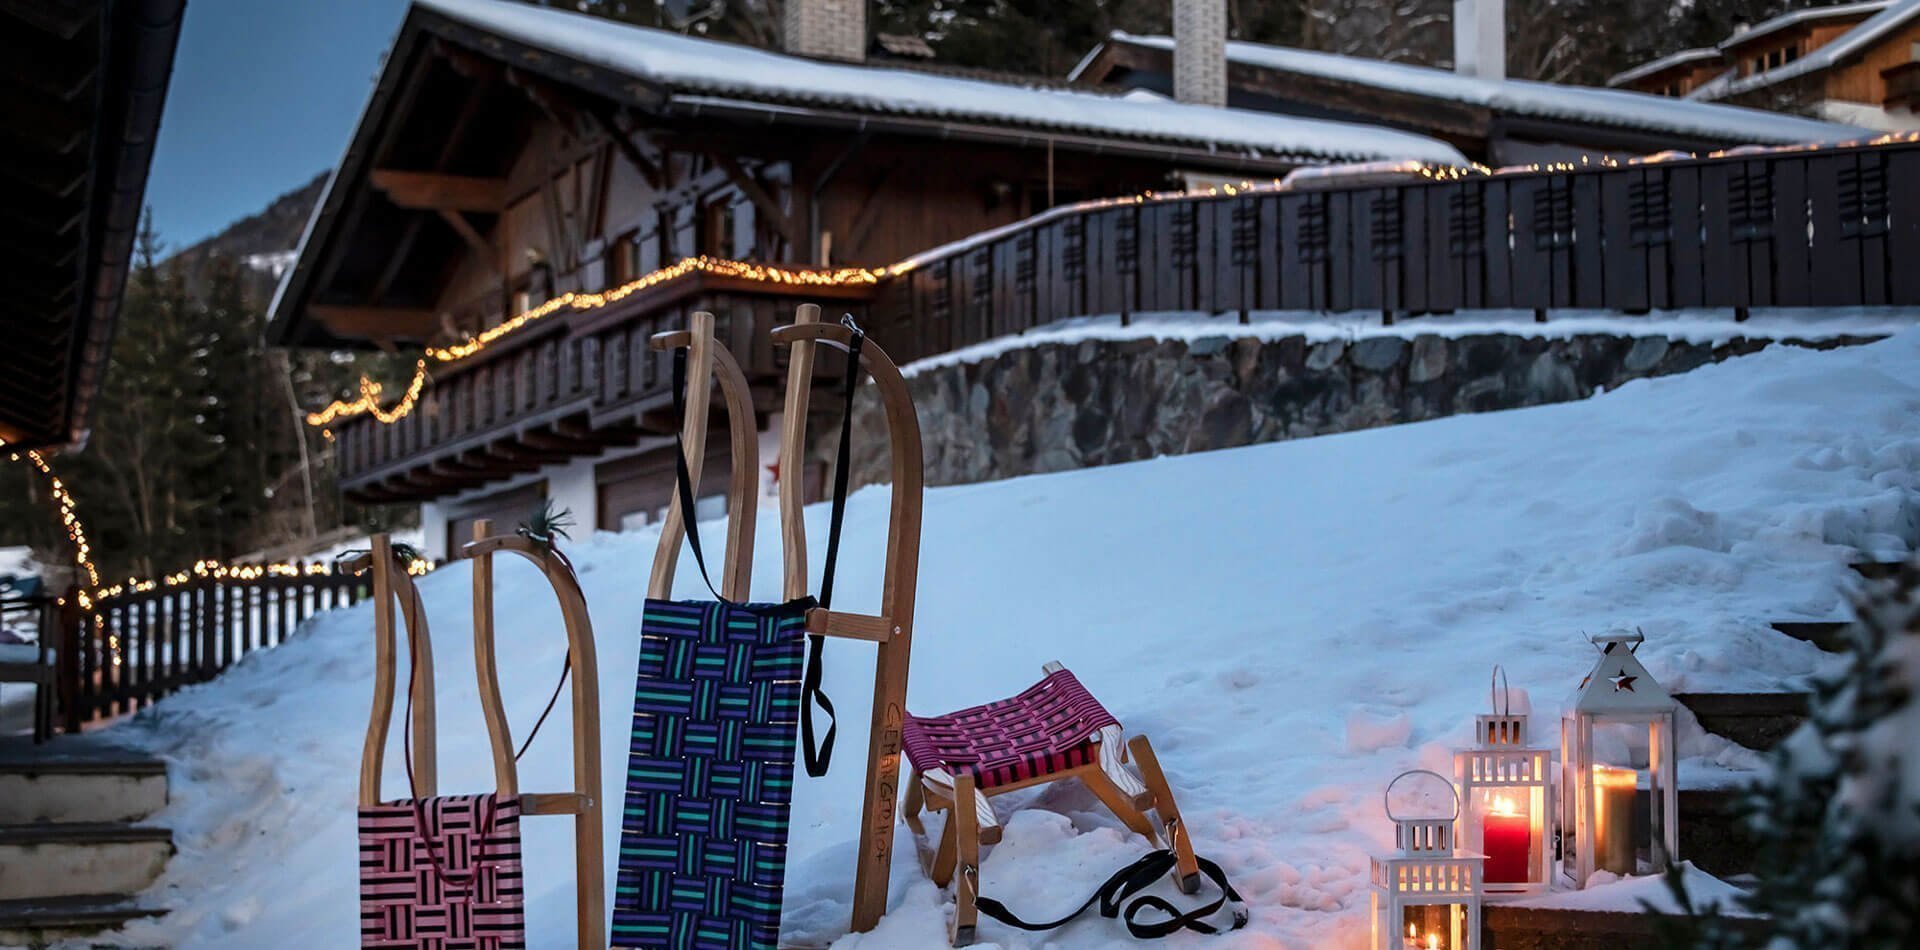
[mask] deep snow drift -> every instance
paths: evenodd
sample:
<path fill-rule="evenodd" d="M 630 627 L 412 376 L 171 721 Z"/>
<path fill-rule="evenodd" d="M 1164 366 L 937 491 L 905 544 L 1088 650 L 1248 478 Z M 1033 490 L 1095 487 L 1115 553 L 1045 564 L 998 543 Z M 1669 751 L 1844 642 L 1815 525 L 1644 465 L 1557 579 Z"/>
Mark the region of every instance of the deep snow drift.
<path fill-rule="evenodd" d="M 1366 855 L 1389 841 L 1379 791 L 1402 768 L 1450 769 L 1449 749 L 1468 740 L 1495 662 L 1530 692 L 1542 736 L 1593 658 L 1580 633 L 1635 624 L 1649 637 L 1640 656 L 1670 690 L 1758 690 L 1798 684 L 1828 660 L 1813 647 L 1771 632 L 1768 621 L 1837 617 L 1848 549 L 1903 555 L 1916 538 L 1920 479 L 1920 330 L 1871 346 L 1821 353 L 1785 347 L 1579 402 L 933 491 L 928 497 L 910 708 L 931 713 L 1011 693 L 1034 680 L 1043 661 L 1063 659 L 1130 728 L 1152 734 L 1202 852 L 1223 863 L 1255 909 L 1252 928 L 1230 939 L 1176 938 L 1172 946 L 1362 946 L 1366 931 Z M 200 947 L 353 946 L 357 925 L 353 794 L 370 695 L 371 613 L 363 607 L 318 617 L 287 645 L 249 657 L 218 682 L 177 695 L 118 731 L 170 761 L 173 803 L 157 819 L 175 828 L 180 852 L 148 899 L 174 908 L 166 919 L 129 928 L 125 942 Z M 839 705 L 842 743 L 831 777 L 798 785 L 785 937 L 820 944 L 843 935 L 848 908 L 872 649 L 839 641 L 829 646 L 828 689 Z M 1063 910 L 1142 848 L 1078 788 L 1001 799 L 1007 834 L 983 864 L 983 889 L 1031 917 Z M 574 545 L 599 637 L 610 806 L 623 773 L 640 606 L 655 536 L 643 531 Z M 442 790 L 480 792 L 493 784 L 471 669 L 469 571 L 456 565 L 425 579 L 439 678 Z M 503 689 L 519 735 L 544 703 L 564 654 L 556 609 L 530 568 L 499 564 Z M 536 817 L 525 822 L 530 925 L 535 947 L 572 946 L 570 819 Z M 875 933 L 839 944 L 864 950 L 944 946 L 944 902 L 919 872 L 904 829 L 896 849 L 892 912 Z M 853 498 L 840 593 L 845 609 L 875 609 L 888 490 L 876 486 Z M 1725 781 L 1760 762 L 1752 752 L 1683 728 L 1683 782 Z M 555 790 L 570 778 L 565 702 L 520 767 L 525 790 Z M 1131 946 L 1116 923 L 1091 918 L 1044 941 L 983 922 L 981 941 L 1009 946 Z M 777 595 L 777 526 L 762 516 L 756 592 Z M 388 755 L 387 794 L 404 794 L 397 729 Z M 809 511 L 818 559 L 826 512 Z M 700 592 L 684 556 L 680 595 Z"/>

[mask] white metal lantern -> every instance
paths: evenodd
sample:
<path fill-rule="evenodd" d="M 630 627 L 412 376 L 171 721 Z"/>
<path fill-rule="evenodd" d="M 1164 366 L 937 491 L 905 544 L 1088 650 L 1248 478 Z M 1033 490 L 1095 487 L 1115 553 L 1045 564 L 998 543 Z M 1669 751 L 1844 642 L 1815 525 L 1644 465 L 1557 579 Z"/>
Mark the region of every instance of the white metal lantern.
<path fill-rule="evenodd" d="M 1583 888 L 1597 869 L 1623 875 L 1653 873 L 1678 860 L 1678 806 L 1674 738 L 1675 701 L 1634 656 L 1645 637 L 1636 631 L 1592 637 L 1600 656 L 1562 720 L 1561 780 L 1563 852 L 1561 869 L 1574 886 Z M 1637 801 L 1644 790 L 1648 799 L 1643 820 Z"/>
<path fill-rule="evenodd" d="M 1428 770 L 1411 770 L 1395 778 L 1384 793 L 1387 815 L 1395 824 L 1396 852 L 1371 859 L 1372 949 L 1379 950 L 1476 950 L 1480 947 L 1482 854 L 1455 849 L 1454 828 L 1459 815 L 1459 798 L 1448 779 Z M 1446 786 L 1452 807 L 1450 815 L 1404 818 L 1395 814 L 1390 793 L 1401 780 L 1418 775 L 1430 776 Z"/>
<path fill-rule="evenodd" d="M 1547 891 L 1552 879 L 1553 843 L 1551 833 L 1554 811 L 1550 750 L 1528 747 L 1528 713 L 1514 713 L 1504 670 L 1495 666 L 1491 714 L 1476 716 L 1476 746 L 1455 753 L 1454 764 L 1461 802 L 1457 834 L 1462 845 L 1486 856 L 1483 885 L 1486 896 L 1535 894 Z"/>

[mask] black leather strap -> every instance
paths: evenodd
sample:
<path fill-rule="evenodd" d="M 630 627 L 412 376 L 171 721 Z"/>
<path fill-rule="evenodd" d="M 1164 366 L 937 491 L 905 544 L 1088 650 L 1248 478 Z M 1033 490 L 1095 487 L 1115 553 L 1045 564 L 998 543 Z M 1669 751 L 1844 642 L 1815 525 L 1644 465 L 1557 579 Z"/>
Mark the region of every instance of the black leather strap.
<path fill-rule="evenodd" d="M 1067 924 L 1097 904 L 1101 917 L 1122 919 L 1133 937 L 1140 939 L 1162 938 L 1183 930 L 1212 934 L 1242 929 L 1250 918 L 1243 900 L 1217 864 L 1204 858 L 1197 859 L 1200 870 L 1221 889 L 1219 898 L 1184 913 L 1166 899 L 1147 894 L 1128 902 L 1129 898 L 1151 886 L 1174 868 L 1178 859 L 1171 850 L 1156 850 L 1116 872 L 1076 910 L 1056 920 L 1035 923 L 1016 916 L 999 901 L 981 895 L 976 901 L 979 912 L 1006 925 L 1029 931 L 1048 931 Z M 1231 923 L 1224 927 L 1205 920 L 1225 907 L 1231 911 Z M 1149 910 L 1165 916 L 1162 920 L 1144 921 L 1139 918 Z"/>
<path fill-rule="evenodd" d="M 683 435 L 687 396 L 687 349 L 679 348 L 673 351 L 673 404 L 675 417 L 682 421 L 681 428 L 676 430 L 676 487 L 684 532 L 704 582 L 718 602 L 733 603 L 718 593 L 712 582 L 705 563 L 699 536 L 693 488 Z"/>
<path fill-rule="evenodd" d="M 847 366 L 843 382 L 843 411 L 835 465 L 828 542 L 818 600 L 821 608 L 830 608 L 832 599 L 850 476 L 852 420 L 864 338 L 863 332 L 848 315 L 842 321 L 852 332 L 847 355 Z M 822 777 L 828 772 L 837 731 L 837 722 L 833 705 L 822 689 L 824 637 L 816 635 L 809 637 L 809 653 L 804 677 L 801 716 L 802 750 L 805 767 L 809 777 Z M 824 737 L 815 742 L 814 709 L 817 705 L 829 722 Z"/>

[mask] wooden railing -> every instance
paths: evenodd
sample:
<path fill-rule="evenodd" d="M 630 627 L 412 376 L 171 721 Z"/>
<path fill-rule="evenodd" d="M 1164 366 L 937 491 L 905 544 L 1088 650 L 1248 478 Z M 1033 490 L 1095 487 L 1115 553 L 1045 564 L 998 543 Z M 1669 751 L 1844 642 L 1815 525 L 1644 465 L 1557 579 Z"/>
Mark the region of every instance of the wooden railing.
<path fill-rule="evenodd" d="M 1121 203 L 1044 215 L 981 240 L 921 256 L 913 270 L 888 282 L 870 307 L 872 325 L 890 353 L 917 359 L 1072 316 L 1177 311 L 1243 315 L 1254 310 L 1373 311 L 1387 317 L 1479 310 L 1716 308 L 1735 318 L 1753 307 L 1830 307 L 1920 304 L 1920 143 L 1739 155 L 1735 156 L 1342 187 L 1338 178 L 1323 179 L 1319 187 Z"/>
<path fill-rule="evenodd" d="M 249 653 L 285 642 L 305 619 L 325 610 L 354 603 L 368 596 L 364 578 L 335 574 L 249 578 L 194 578 L 183 583 L 121 593 L 96 600 L 90 613 L 76 608 L 70 595 L 61 614 L 60 698 L 65 729 L 78 732 L 89 721 L 135 711 L 187 685 L 208 681 Z"/>
<path fill-rule="evenodd" d="M 1076 316 L 1172 311 L 1246 315 L 1254 311 L 1372 311 L 1385 318 L 1475 310 L 1600 309 L 1630 313 L 1659 309 L 1713 308 L 1739 319 L 1752 307 L 1920 306 L 1920 142 L 1472 176 L 1454 180 L 1325 177 L 1300 187 L 1070 206 L 920 256 L 900 275 L 826 303 L 855 313 L 898 360 L 918 359 Z M 645 343 L 656 330 L 685 327 L 691 309 L 713 310 L 722 339 L 756 380 L 779 372 L 766 330 L 788 319 L 795 303 L 829 296 L 817 290 L 718 282 L 690 276 L 633 296 L 599 313 L 552 316 L 457 364 L 440 364 L 419 408 L 392 425 L 362 415 L 335 430 L 343 488 L 358 501 L 429 499 L 635 440 L 642 412 L 667 400 L 667 362 Z"/>
<path fill-rule="evenodd" d="M 432 366 L 433 377 L 413 411 L 389 424 L 362 415 L 335 428 L 335 445 L 343 490 L 359 501 L 420 497 L 471 486 L 636 438 L 638 413 L 666 403 L 670 382 L 668 357 L 647 345 L 652 333 L 685 327 L 693 309 L 716 313 L 716 333 L 753 378 L 771 378 L 782 367 L 766 331 L 789 319 L 796 299 L 812 299 L 797 291 L 751 287 L 696 274 L 634 296 L 599 314 L 548 317 L 460 362 Z M 870 287 L 835 294 L 849 307 L 861 311 Z"/>

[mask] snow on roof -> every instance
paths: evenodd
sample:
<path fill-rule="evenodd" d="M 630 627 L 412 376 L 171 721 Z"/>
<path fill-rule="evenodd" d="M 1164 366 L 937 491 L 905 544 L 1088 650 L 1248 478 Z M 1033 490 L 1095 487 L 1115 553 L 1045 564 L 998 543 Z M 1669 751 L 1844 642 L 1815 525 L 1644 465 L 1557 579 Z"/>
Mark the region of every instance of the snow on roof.
<path fill-rule="evenodd" d="M 1494 80 L 1461 75 L 1449 70 L 1232 40 L 1226 44 L 1229 62 L 1313 76 L 1429 98 L 1446 99 L 1509 113 L 1696 136 L 1744 144 L 1785 144 L 1852 140 L 1867 134 L 1863 129 L 1777 113 L 1633 92 L 1517 79 Z M 1135 36 L 1116 31 L 1109 41 L 1171 51 L 1175 42 L 1169 36 Z"/>
<path fill-rule="evenodd" d="M 1396 158 L 1457 165 L 1468 164 L 1461 152 L 1439 140 L 1374 126 L 1074 91 L 1028 87 L 908 70 L 824 62 L 504 0 L 415 0 L 417 5 L 497 35 L 664 86 L 677 98 L 712 97 L 1028 127 L 1171 142 L 1277 157 L 1296 156 L 1321 162 Z"/>
<path fill-rule="evenodd" d="M 1748 43 L 1796 25 L 1841 17 L 1873 14 L 1894 4 L 1896 0 L 1866 0 L 1860 2 L 1808 8 L 1791 11 L 1761 22 L 1748 29 L 1735 32 L 1720 43 L 1719 48 L 1723 50 Z"/>
<path fill-rule="evenodd" d="M 1720 53 L 1716 48 L 1705 47 L 1684 50 L 1658 58 L 1619 73 L 1609 78 L 1606 83 L 1610 87 L 1617 87 L 1674 67 L 1704 61 L 1720 59 Z"/>
<path fill-rule="evenodd" d="M 1832 41 L 1785 65 L 1757 74 L 1732 80 L 1725 86 L 1724 95 L 1733 95 L 1771 85 L 1831 67 L 1868 48 L 1888 34 L 1920 16 L 1920 0 L 1898 0 Z"/>

